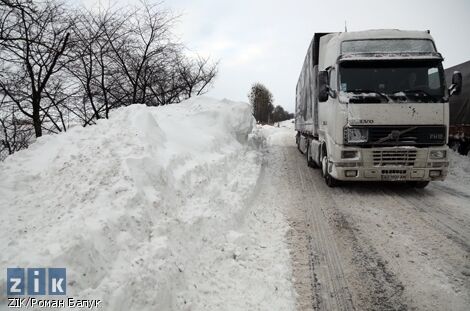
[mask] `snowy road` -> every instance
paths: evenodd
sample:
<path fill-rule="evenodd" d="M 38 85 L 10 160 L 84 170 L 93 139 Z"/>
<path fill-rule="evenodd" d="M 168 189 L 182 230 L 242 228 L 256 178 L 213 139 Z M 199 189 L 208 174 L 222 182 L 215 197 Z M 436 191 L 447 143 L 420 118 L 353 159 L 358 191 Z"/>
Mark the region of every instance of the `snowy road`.
<path fill-rule="evenodd" d="M 291 252 L 294 286 L 298 294 L 297 309 L 304 310 L 467 310 L 470 303 L 470 196 L 468 190 L 454 182 L 435 183 L 423 190 L 410 189 L 405 186 L 373 184 L 352 184 L 333 189 L 326 186 L 318 170 L 307 167 L 305 159 L 291 142 L 278 137 L 270 144 L 268 135 L 268 145 L 265 155 L 265 180 L 270 180 L 266 187 L 276 184 L 275 191 L 271 191 L 271 201 L 285 206 L 285 213 L 291 228 L 287 237 Z M 265 192 L 261 197 L 270 197 Z"/>

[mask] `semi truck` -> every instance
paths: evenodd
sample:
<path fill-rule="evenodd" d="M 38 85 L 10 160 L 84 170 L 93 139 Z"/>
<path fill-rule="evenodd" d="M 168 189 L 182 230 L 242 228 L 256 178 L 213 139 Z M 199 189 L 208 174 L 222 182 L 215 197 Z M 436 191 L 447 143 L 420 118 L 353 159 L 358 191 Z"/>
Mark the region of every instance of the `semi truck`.
<path fill-rule="evenodd" d="M 449 140 L 448 144 L 450 148 L 458 152 L 463 155 L 470 155 L 470 61 L 468 61 L 463 63 L 446 69 L 445 72 L 447 83 L 450 84 L 452 75 L 457 71 L 461 72 L 463 79 L 462 93 L 449 99 Z"/>
<path fill-rule="evenodd" d="M 369 30 L 367 31 L 347 32 L 315 33 L 308 49 L 296 88 L 296 112 L 295 123 L 297 148 L 307 156 L 307 165 L 320 169 L 327 185 L 333 187 L 344 181 L 382 181 L 405 182 L 413 187 L 424 188 L 431 180 L 444 180 L 448 171 L 449 96 L 460 94 L 462 86 L 462 75 L 458 72 L 453 73 L 451 86 L 447 88 L 442 63 L 443 57 L 437 50 L 430 31 Z"/>

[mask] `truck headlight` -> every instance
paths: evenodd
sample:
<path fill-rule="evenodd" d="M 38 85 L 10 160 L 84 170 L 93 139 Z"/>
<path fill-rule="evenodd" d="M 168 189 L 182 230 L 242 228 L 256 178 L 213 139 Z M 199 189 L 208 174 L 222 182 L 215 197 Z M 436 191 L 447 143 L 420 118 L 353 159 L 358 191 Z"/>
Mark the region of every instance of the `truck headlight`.
<path fill-rule="evenodd" d="M 341 153 L 341 158 L 346 159 L 354 159 L 359 157 L 358 151 L 356 150 L 343 150 Z"/>
<path fill-rule="evenodd" d="M 446 150 L 431 150 L 430 153 L 430 158 L 433 159 L 442 159 L 446 158 Z"/>
<path fill-rule="evenodd" d="M 347 128 L 346 133 L 346 139 L 348 143 L 363 143 L 368 141 L 368 129 L 366 128 Z"/>

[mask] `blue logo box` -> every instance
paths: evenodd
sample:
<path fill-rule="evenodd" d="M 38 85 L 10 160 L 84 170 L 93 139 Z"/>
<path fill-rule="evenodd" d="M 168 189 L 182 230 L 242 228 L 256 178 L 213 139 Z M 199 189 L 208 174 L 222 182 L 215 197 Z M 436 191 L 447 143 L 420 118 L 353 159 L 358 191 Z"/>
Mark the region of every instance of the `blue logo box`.
<path fill-rule="evenodd" d="M 66 268 L 7 268 L 7 295 L 11 296 L 28 295 L 32 296 L 41 295 L 66 295 L 66 288 L 67 284 L 66 275 Z"/>

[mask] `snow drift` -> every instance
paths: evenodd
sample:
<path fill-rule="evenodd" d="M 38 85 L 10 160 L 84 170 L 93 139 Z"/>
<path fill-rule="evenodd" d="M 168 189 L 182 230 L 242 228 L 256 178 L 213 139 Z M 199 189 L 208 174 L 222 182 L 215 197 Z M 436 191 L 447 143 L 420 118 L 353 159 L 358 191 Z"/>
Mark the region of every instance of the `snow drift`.
<path fill-rule="evenodd" d="M 295 139 L 296 133 L 294 129 L 294 119 L 278 122 L 274 126 L 268 125 L 258 125 L 258 134 L 263 137 L 265 142 L 267 146 L 295 146 Z"/>
<path fill-rule="evenodd" d="M 273 223 L 266 223 L 251 210 L 250 199 L 256 184 L 261 166 L 258 152 L 250 146 L 254 123 L 249 104 L 199 97 L 177 105 L 154 108 L 136 105 L 114 111 L 109 120 L 100 120 L 96 126 L 72 129 L 67 133 L 41 138 L 27 150 L 19 152 L 0 165 L 0 263 L 3 271 L 8 267 L 67 267 L 67 296 L 83 299 L 102 299 L 105 310 L 213 310 L 294 309 L 294 294 L 291 286 L 288 250 L 284 243 L 284 234 L 287 227 L 281 215 L 276 216 Z M 5 274 L 0 275 L 0 292 L 5 293 Z M 3 294 L 0 299 L 0 309 L 7 307 Z"/>

